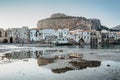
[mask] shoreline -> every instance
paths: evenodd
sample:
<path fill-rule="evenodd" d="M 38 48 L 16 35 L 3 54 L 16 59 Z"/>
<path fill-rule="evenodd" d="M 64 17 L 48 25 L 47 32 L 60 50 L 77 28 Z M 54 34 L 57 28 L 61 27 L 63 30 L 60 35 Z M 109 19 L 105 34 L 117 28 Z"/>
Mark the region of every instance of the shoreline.
<path fill-rule="evenodd" d="M 2 45 L 6 46 L 10 46 L 23 47 L 51 47 L 64 46 L 76 46 L 80 47 L 89 46 L 90 49 L 100 49 L 98 48 L 102 49 L 102 47 L 107 47 L 105 48 L 110 47 L 114 48 L 115 46 L 119 46 L 119 44 L 105 44 L 101 45 L 103 44 L 95 45 L 91 45 L 87 44 L 81 45 L 67 45 L 63 44 L 61 45 L 51 44 L 47 44 L 33 43 L 23 43 L 25 44 L 17 43 L 0 43 L 0 46 L 4 46 Z"/>
<path fill-rule="evenodd" d="M 30 43 L 26 44 L 28 43 L 23 44 L 19 43 L 9 43 L 5 44 L 7 43 L 3 44 L 5 43 L 1 44 L 0 45 L 12 45 L 20 47 L 51 47 L 56 45 L 52 44 L 40 44 L 38 43 L 39 44 L 35 43 Z"/>

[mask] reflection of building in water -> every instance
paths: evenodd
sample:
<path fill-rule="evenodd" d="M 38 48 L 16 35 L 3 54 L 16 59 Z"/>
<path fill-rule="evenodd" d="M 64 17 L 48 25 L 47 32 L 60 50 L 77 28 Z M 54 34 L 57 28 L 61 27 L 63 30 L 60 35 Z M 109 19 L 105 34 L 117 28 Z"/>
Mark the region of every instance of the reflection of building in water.
<path fill-rule="evenodd" d="M 53 57 L 55 58 L 48 58 L 41 57 L 37 58 L 38 67 L 39 66 L 46 65 L 46 66 L 50 64 L 49 68 L 53 67 L 52 68 L 52 70 L 51 71 L 55 73 L 64 73 L 71 70 L 75 70 L 78 69 L 76 70 L 82 69 L 86 69 L 88 67 L 99 67 L 101 65 L 101 61 L 90 61 L 79 58 L 73 58 L 75 59 L 71 58 L 66 58 L 68 59 L 64 58 L 59 58 Z"/>
<path fill-rule="evenodd" d="M 36 58 L 40 56 L 42 56 L 42 51 L 21 51 L 19 52 L 6 53 L 5 56 L 5 57 L 9 59 L 19 59 L 32 58 Z"/>
<path fill-rule="evenodd" d="M 21 52 L 17 52 L 9 53 L 5 54 L 7 58 L 12 59 L 21 59 L 30 58 L 31 56 L 30 52 L 24 51 L 19 51 Z"/>
<path fill-rule="evenodd" d="M 43 54 L 44 52 L 44 55 L 56 53 L 54 52 L 63 52 L 63 50 L 59 50 L 55 49 L 51 50 L 49 49 L 47 50 L 35 50 L 21 51 L 17 51 L 9 53 L 6 53 L 5 56 L 6 58 L 11 59 L 19 59 L 32 58 L 37 58 L 43 56 Z"/>
<path fill-rule="evenodd" d="M 43 51 L 41 50 L 33 50 L 35 51 L 30 51 L 31 54 L 33 54 L 32 58 L 34 58 L 41 57 L 43 53 Z"/>

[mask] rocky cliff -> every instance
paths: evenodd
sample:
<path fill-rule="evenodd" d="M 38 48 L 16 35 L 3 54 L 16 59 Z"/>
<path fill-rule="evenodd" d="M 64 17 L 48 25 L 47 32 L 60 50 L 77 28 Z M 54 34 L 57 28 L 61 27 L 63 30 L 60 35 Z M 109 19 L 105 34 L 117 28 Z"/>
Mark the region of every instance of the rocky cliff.
<path fill-rule="evenodd" d="M 120 25 L 116 26 L 112 28 L 111 29 L 111 30 L 115 30 L 120 31 Z"/>
<path fill-rule="evenodd" d="M 38 21 L 37 27 L 40 29 L 50 28 L 54 29 L 63 28 L 69 28 L 70 30 L 79 29 L 87 30 L 94 29 L 101 29 L 101 23 L 99 19 L 87 19 L 84 17 L 79 17 L 69 16 L 64 14 L 56 13 L 58 14 L 54 14 L 50 16 L 52 17 Z"/>

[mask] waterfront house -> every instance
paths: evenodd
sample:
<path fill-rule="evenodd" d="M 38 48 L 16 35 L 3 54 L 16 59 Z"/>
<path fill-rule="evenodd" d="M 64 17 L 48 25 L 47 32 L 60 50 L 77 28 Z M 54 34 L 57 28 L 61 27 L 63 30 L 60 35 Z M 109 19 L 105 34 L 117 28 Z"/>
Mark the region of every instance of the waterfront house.
<path fill-rule="evenodd" d="M 9 43 L 28 43 L 29 41 L 29 31 L 28 27 L 25 26 L 21 28 L 14 28 L 6 30 L 7 31 L 8 39 Z"/>
<path fill-rule="evenodd" d="M 120 37 L 119 32 L 113 31 L 109 31 L 108 36 L 109 34 L 108 42 L 109 44 L 113 44 L 117 42 L 116 41 L 120 39 L 119 35 Z"/>
<path fill-rule="evenodd" d="M 43 36 L 41 30 L 40 30 L 36 28 L 32 28 L 34 29 L 30 29 L 30 42 L 38 42 L 42 40 L 43 39 L 42 36 Z"/>
<path fill-rule="evenodd" d="M 102 44 L 106 44 L 108 40 L 109 36 L 109 31 L 105 30 L 102 30 L 101 32 L 102 40 Z"/>
<path fill-rule="evenodd" d="M 91 33 L 90 37 L 91 35 L 90 44 L 93 45 L 97 45 L 101 43 L 102 41 L 102 36 L 100 31 L 92 30 L 91 29 Z"/>
<path fill-rule="evenodd" d="M 109 31 L 103 30 L 101 31 L 102 37 L 102 43 L 105 44 L 111 44 L 118 43 L 118 41 L 116 41 L 120 39 L 120 35 L 119 32 L 113 31 Z"/>
<path fill-rule="evenodd" d="M 56 43 L 59 44 L 69 44 L 70 34 L 69 29 L 67 28 L 63 28 L 65 29 L 58 29 L 56 33 L 57 38 Z"/>
<path fill-rule="evenodd" d="M 58 29 L 57 32 L 57 39 L 65 38 L 69 37 L 70 33 L 68 28 L 64 28 L 66 29 Z"/>
<path fill-rule="evenodd" d="M 42 29 L 42 30 L 35 28 L 37 29 L 33 28 L 35 29 L 30 29 L 30 41 L 33 42 L 47 43 L 53 43 L 56 39 L 57 38 L 56 35 L 56 31 L 53 29 Z"/>
<path fill-rule="evenodd" d="M 4 29 L 0 28 L 0 43 L 7 43 L 8 41 L 7 37 L 7 33 Z"/>
<path fill-rule="evenodd" d="M 78 29 L 76 30 L 70 31 L 72 38 L 79 44 L 90 44 L 90 37 L 91 31 L 89 30 L 82 30 Z"/>
<path fill-rule="evenodd" d="M 46 43 L 55 43 L 55 42 L 57 38 L 56 32 L 58 32 L 56 30 L 52 29 L 43 29 L 42 32 L 43 37 L 42 35 L 43 41 L 44 39 Z"/>

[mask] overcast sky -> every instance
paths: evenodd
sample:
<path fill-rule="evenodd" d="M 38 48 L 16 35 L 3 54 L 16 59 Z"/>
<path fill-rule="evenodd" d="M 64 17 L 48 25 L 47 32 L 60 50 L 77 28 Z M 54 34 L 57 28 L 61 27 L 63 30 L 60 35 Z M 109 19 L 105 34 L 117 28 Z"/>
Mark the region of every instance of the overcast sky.
<path fill-rule="evenodd" d="M 39 20 L 50 17 L 51 14 L 56 13 L 64 13 L 68 15 L 75 16 L 82 16 L 88 18 L 96 18 L 100 19 L 102 24 L 109 27 L 109 28 L 112 27 L 119 25 L 120 25 L 120 0 L 0 0 L 0 28 L 5 28 L 5 29 L 14 27 L 18 27 L 27 26 L 31 28 L 33 27 L 37 27 L 37 24 L 38 20 Z"/>

